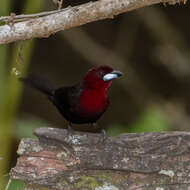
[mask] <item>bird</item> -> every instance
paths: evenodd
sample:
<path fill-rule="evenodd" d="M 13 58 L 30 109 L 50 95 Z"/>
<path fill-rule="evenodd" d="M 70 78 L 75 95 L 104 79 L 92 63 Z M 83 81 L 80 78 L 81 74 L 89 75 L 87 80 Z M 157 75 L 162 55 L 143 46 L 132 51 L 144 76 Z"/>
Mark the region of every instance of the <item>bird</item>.
<path fill-rule="evenodd" d="M 27 78 L 22 77 L 18 78 L 25 84 L 29 85 L 29 86 L 38 90 L 47 96 L 49 100 L 53 103 L 61 114 L 68 122 L 68 132 L 69 136 L 72 136 L 72 129 L 71 124 L 91 124 L 96 127 L 96 123 L 104 113 L 107 109 L 110 103 L 108 95 L 108 90 L 112 82 L 112 80 L 122 76 L 122 72 L 113 69 L 112 67 L 106 65 L 102 66 L 95 67 L 89 70 L 80 82 L 72 86 L 68 86 L 56 88 L 49 82 L 43 79 L 33 75 L 26 77 Z M 103 135 L 103 139 L 107 138 L 104 130 L 100 131 Z"/>

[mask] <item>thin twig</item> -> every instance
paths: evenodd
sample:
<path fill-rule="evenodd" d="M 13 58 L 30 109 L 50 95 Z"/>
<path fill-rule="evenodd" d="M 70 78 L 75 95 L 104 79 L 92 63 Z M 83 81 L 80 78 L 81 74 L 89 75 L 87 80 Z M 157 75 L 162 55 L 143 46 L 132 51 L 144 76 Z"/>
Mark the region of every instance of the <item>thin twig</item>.
<path fill-rule="evenodd" d="M 10 185 L 12 181 L 12 180 L 13 179 L 9 178 L 8 182 L 5 188 L 5 190 L 8 190 Z"/>
<path fill-rule="evenodd" d="M 19 15 L 15 15 L 14 18 L 14 22 L 16 23 L 21 21 L 25 21 L 27 20 L 36 18 L 50 15 L 55 13 L 59 13 L 59 12 L 63 11 L 63 9 L 59 9 L 59 10 L 48 11 L 39 13 L 31 14 L 24 15 L 26 14 Z M 10 20 L 11 16 L 1 16 L 0 18 L 0 22 L 8 22 Z"/>

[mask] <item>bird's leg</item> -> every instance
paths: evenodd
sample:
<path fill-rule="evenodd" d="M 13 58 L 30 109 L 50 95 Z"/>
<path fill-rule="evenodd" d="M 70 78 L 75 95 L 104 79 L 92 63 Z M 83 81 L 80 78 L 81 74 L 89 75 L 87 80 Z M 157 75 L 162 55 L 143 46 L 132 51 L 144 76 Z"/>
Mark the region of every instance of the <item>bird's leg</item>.
<path fill-rule="evenodd" d="M 106 142 L 104 141 L 108 138 L 107 137 L 106 133 L 104 129 L 101 130 L 102 140 L 103 138 L 102 142 Z M 97 123 L 92 123 L 92 125 L 96 130 L 98 128 L 97 125 L 98 127 Z"/>
<path fill-rule="evenodd" d="M 104 129 L 103 130 L 102 128 L 101 133 L 103 140 L 102 142 L 105 142 L 107 139 L 108 138 Z"/>
<path fill-rule="evenodd" d="M 71 123 L 68 124 L 67 133 L 70 141 L 72 138 L 72 132 L 73 132 L 72 128 Z"/>
<path fill-rule="evenodd" d="M 92 123 L 93 128 L 96 129 L 98 128 L 97 125 L 98 127 L 97 123 L 93 122 L 95 123 Z"/>

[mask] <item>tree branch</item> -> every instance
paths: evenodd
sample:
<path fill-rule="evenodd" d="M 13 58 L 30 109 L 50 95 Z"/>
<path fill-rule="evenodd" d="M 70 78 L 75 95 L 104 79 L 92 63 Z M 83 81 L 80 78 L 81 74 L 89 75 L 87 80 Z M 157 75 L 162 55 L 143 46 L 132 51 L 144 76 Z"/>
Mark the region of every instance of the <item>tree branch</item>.
<path fill-rule="evenodd" d="M 16 167 L 12 169 L 10 174 L 12 179 L 23 180 L 27 185 L 28 190 L 31 184 L 33 189 L 37 189 L 43 187 L 50 189 L 63 190 L 82 190 L 86 189 L 91 190 L 102 190 L 106 189 L 113 190 L 158 190 L 162 189 L 166 190 L 173 189 L 171 190 L 187 189 L 190 185 L 190 132 L 149 133 L 127 134 L 123 134 L 117 137 L 107 139 L 105 143 L 101 143 L 101 134 L 75 132 L 71 140 L 69 140 L 66 130 L 49 128 L 40 128 L 35 130 L 35 134 L 39 139 L 23 139 L 19 146 L 18 152 L 19 156 Z"/>
<path fill-rule="evenodd" d="M 22 21 L 26 21 L 30 19 L 35 18 L 46 16 L 56 13 L 63 11 L 61 10 L 54 10 L 52 11 L 47 11 L 39 13 L 31 14 L 24 15 L 26 14 L 19 15 L 15 15 L 14 17 L 14 21 L 15 23 L 18 22 Z M 10 20 L 11 16 L 1 16 L 0 18 L 0 22 L 3 22 L 8 23 Z"/>
<path fill-rule="evenodd" d="M 8 24 L 0 26 L 0 44 L 12 42 L 20 40 L 24 40 L 33 38 L 46 37 L 59 31 L 78 26 L 91 22 L 108 18 L 112 18 L 116 15 L 129 11 L 143 7 L 162 2 L 167 3 L 174 4 L 181 1 L 185 3 L 187 1 L 179 0 L 120 0 L 100 0 L 95 2 L 91 2 L 77 6 L 73 7 L 69 7 L 60 11 L 54 13 L 50 13 L 50 15 L 44 16 L 48 13 L 42 13 L 34 18 L 31 15 L 27 17 L 27 14 L 24 18 L 23 14 L 20 19 L 26 19 L 26 21 L 15 23 L 13 27 Z M 2 17 L 0 20 L 5 20 L 8 18 Z M 19 19 L 17 15 L 18 18 L 14 17 L 15 21 Z"/>

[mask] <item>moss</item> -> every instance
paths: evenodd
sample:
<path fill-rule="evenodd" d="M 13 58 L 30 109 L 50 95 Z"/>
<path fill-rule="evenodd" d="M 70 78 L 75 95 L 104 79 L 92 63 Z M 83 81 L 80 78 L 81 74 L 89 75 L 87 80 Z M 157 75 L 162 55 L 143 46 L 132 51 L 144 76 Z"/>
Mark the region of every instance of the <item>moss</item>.
<path fill-rule="evenodd" d="M 136 185 L 139 185 L 141 183 L 139 179 L 136 179 Z"/>
<path fill-rule="evenodd" d="M 167 183 L 167 178 L 165 177 L 161 178 L 156 182 L 161 185 L 163 184 L 163 185 Z"/>
<path fill-rule="evenodd" d="M 84 176 L 80 176 L 80 180 L 74 184 L 75 189 L 89 190 L 93 190 L 101 185 L 105 183 L 113 183 L 117 185 L 119 183 L 123 180 L 125 181 L 125 180 L 121 175 L 116 173 L 117 172 L 111 172 L 94 171 L 92 172 L 94 173 L 88 174 L 88 176 L 82 175 Z"/>
<path fill-rule="evenodd" d="M 83 174 L 83 175 L 73 173 L 73 175 L 69 177 L 65 181 L 65 178 L 61 178 L 57 183 L 56 186 L 57 188 L 64 187 L 69 187 L 74 189 L 75 190 L 95 190 L 96 188 L 101 186 L 106 183 L 116 185 L 116 186 L 122 182 L 126 181 L 126 178 L 124 177 L 119 173 L 114 171 L 115 172 L 105 171 L 89 171 L 85 173 L 86 175 Z M 69 178 L 73 177 L 72 178 L 72 179 Z"/>
<path fill-rule="evenodd" d="M 75 188 L 79 189 L 82 188 L 84 190 L 94 190 L 95 188 L 95 187 L 99 186 L 98 179 L 95 178 L 97 177 L 82 176 L 79 178 L 82 179 L 78 182 L 74 184 Z"/>
<path fill-rule="evenodd" d="M 59 182 L 56 183 L 56 188 L 61 188 L 69 186 L 69 184 L 66 180 L 62 178 Z"/>

